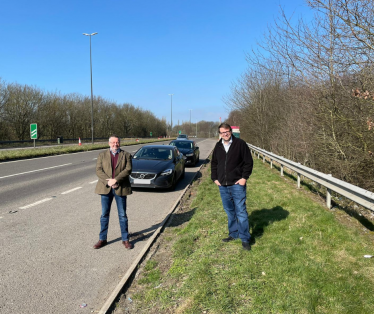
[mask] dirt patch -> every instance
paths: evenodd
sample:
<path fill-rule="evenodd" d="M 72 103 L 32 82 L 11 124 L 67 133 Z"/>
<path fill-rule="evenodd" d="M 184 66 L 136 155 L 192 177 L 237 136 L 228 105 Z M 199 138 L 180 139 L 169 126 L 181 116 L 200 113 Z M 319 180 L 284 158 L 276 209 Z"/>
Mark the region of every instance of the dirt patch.
<path fill-rule="evenodd" d="M 173 261 L 172 254 L 172 248 L 176 240 L 175 233 L 176 229 L 182 229 L 190 220 L 195 212 L 195 208 L 191 208 L 191 204 L 195 197 L 202 177 L 206 175 L 207 168 L 206 163 L 201 169 L 191 186 L 182 199 L 176 211 L 172 214 L 163 231 L 151 248 L 143 262 L 139 265 L 135 275 L 127 288 L 120 295 L 115 307 L 111 313 L 114 314 L 132 314 L 136 313 L 153 314 L 157 313 L 164 314 L 176 313 L 176 309 L 161 309 L 161 305 L 156 303 L 149 304 L 143 300 L 133 298 L 134 295 L 143 295 L 143 291 L 150 289 L 148 286 L 140 283 L 144 273 L 146 264 L 150 260 L 156 264 L 162 278 L 162 284 L 154 289 L 161 289 L 175 285 L 178 285 L 178 280 L 167 275 Z"/>

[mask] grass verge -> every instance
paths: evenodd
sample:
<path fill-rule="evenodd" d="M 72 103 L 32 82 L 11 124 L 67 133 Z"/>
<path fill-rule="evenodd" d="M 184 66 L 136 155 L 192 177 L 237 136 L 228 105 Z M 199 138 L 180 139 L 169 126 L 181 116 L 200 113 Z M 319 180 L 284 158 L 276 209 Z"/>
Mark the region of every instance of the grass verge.
<path fill-rule="evenodd" d="M 63 154 L 67 154 L 76 152 L 80 152 L 101 149 L 109 147 L 107 143 L 100 143 L 96 144 L 85 144 L 81 146 L 77 145 L 65 145 L 49 147 L 41 148 L 34 148 L 14 150 L 8 150 L 0 151 L 0 161 L 7 161 L 21 159 L 32 158 L 36 157 L 58 155 Z M 125 146 L 165 141 L 165 139 L 159 140 L 155 139 L 155 140 L 148 139 L 146 140 L 139 140 L 139 142 L 134 141 L 124 142 L 120 146 Z M 171 138 L 167 140 L 172 140 Z"/>
<path fill-rule="evenodd" d="M 196 196 L 191 205 L 177 214 L 185 216 L 183 220 L 171 225 L 165 229 L 156 251 L 140 270 L 138 275 L 118 303 L 115 313 L 286 313 L 372 313 L 374 306 L 372 292 L 374 288 L 374 259 L 363 258 L 365 254 L 374 255 L 373 242 L 373 232 L 361 233 L 362 225 L 348 217 L 343 221 L 340 216 L 346 214 L 327 210 L 323 205 L 313 200 L 310 193 L 296 189 L 292 181 L 283 177 L 256 159 L 253 174 L 248 182 L 247 206 L 252 236 L 255 242 L 250 252 L 244 251 L 239 240 L 223 244 L 221 239 L 227 236 L 227 219 L 223 210 L 218 190 L 209 178 L 209 171 L 203 175 L 202 183 L 193 189 Z"/>

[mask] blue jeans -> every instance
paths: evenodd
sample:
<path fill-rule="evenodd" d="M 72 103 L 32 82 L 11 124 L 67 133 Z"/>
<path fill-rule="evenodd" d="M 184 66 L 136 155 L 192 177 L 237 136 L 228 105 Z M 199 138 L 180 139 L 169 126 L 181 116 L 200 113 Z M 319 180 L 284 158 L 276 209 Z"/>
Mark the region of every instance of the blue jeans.
<path fill-rule="evenodd" d="M 238 184 L 227 186 L 219 186 L 219 189 L 221 196 L 223 206 L 228 218 L 228 224 L 229 236 L 236 238 L 240 238 L 244 242 L 248 242 L 249 244 L 250 238 L 248 216 L 246 208 L 246 185 L 242 186 Z"/>
<path fill-rule="evenodd" d="M 119 196 L 115 194 L 115 190 L 112 188 L 110 193 L 106 195 L 101 195 L 102 213 L 100 220 L 101 228 L 99 238 L 101 240 L 107 240 L 107 236 L 109 224 L 110 211 L 113 198 L 115 198 L 117 206 L 119 219 L 120 228 L 121 228 L 122 241 L 128 240 L 128 221 L 126 213 L 126 204 L 127 196 Z"/>

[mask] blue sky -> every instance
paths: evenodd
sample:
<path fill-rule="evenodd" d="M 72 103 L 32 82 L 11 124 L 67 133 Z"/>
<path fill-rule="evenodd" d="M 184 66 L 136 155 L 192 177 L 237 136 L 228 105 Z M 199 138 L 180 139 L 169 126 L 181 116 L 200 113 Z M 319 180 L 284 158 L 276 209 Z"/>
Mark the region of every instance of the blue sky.
<path fill-rule="evenodd" d="M 173 93 L 173 126 L 178 122 L 189 121 L 191 108 L 192 122 L 203 120 L 214 121 L 224 120 L 229 114 L 222 98 L 230 93 L 230 87 L 246 68 L 245 56 L 262 38 L 267 28 L 278 15 L 280 5 L 291 15 L 311 14 L 303 0 L 112 0 L 13 0 L 2 1 L 0 25 L 0 77 L 9 84 L 14 82 L 35 86 L 47 92 L 76 93 L 90 96 L 89 38 L 81 34 L 99 32 L 92 39 L 93 81 L 93 93 L 120 104 L 130 103 L 145 110 L 150 110 L 159 118 L 165 117 L 170 123 L 170 94 Z"/>

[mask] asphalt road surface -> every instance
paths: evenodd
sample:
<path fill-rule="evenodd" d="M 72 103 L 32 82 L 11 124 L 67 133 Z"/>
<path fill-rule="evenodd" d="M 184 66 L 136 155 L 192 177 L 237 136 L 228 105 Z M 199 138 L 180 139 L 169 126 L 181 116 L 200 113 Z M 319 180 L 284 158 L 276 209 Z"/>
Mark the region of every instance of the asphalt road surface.
<path fill-rule="evenodd" d="M 133 250 L 126 250 L 123 246 L 121 240 L 116 205 L 113 201 L 108 237 L 109 245 L 99 250 L 95 250 L 91 247 L 98 241 L 101 211 L 100 196 L 93 193 L 97 179 L 95 172 L 96 159 L 100 151 L 95 151 L 9 162 L 0 163 L 0 270 L 0 313 L 12 314 L 47 313 L 88 313 L 99 310 L 143 248 L 149 238 L 169 211 L 204 159 L 206 159 L 216 143 L 215 139 L 197 139 L 200 150 L 200 163 L 195 167 L 187 167 L 185 178 L 178 182 L 175 192 L 136 189 L 127 199 L 128 203 L 129 233 L 141 235 L 131 243 L 135 244 Z M 141 145 L 122 147 L 131 153 L 135 152 Z M 82 303 L 88 306 L 81 307 Z"/>

